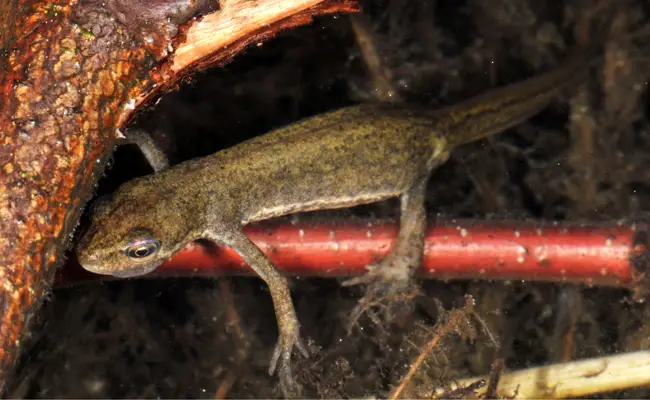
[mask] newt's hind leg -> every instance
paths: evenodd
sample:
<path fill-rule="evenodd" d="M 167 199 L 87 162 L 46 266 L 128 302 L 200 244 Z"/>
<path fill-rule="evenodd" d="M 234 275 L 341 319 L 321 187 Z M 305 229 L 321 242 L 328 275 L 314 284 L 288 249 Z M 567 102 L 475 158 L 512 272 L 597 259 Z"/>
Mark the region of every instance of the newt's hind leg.
<path fill-rule="evenodd" d="M 366 293 L 355 309 L 350 320 L 351 325 L 355 324 L 358 318 L 365 312 L 378 307 L 382 308 L 391 319 L 396 306 L 408 305 L 410 310 L 411 300 L 417 295 L 418 289 L 411 279 L 415 271 L 421 264 L 423 256 L 424 240 L 427 223 L 425 208 L 425 196 L 428 174 L 417 180 L 400 198 L 401 207 L 400 225 L 397 239 L 388 255 L 378 262 L 367 266 L 368 272 L 364 275 L 343 282 L 343 286 L 350 286 L 362 284 L 367 285 Z"/>

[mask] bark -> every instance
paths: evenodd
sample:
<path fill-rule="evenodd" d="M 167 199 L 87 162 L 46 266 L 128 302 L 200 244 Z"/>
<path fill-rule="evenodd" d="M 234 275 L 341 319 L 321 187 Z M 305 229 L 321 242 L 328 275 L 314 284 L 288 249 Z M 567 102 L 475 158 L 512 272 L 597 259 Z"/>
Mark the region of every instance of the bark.
<path fill-rule="evenodd" d="M 0 386 L 4 388 L 29 320 L 49 291 L 56 266 L 61 262 L 84 204 L 88 200 L 121 128 L 132 118 L 135 110 L 151 102 L 192 71 L 226 61 L 248 44 L 271 36 L 278 31 L 308 22 L 313 14 L 356 10 L 356 3 L 344 1 L 231 1 L 219 3 L 211 0 L 94 0 L 72 1 L 0 0 L 0 30 L 2 49 L 0 56 L 0 215 Z"/>

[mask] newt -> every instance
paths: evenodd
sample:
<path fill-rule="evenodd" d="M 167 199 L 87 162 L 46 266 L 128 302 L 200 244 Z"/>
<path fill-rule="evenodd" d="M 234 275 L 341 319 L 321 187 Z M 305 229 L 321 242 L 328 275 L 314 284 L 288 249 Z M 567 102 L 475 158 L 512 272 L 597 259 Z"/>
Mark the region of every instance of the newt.
<path fill-rule="evenodd" d="M 299 326 L 290 293 L 287 279 L 241 230 L 248 223 L 297 212 L 348 207 L 400 196 L 399 234 L 387 257 L 369 267 L 369 272 L 359 282 L 382 284 L 408 281 L 422 261 L 423 241 L 427 221 L 424 204 L 427 180 L 435 169 L 446 161 L 454 148 L 503 131 L 524 121 L 540 111 L 561 91 L 585 77 L 591 57 L 586 52 L 577 54 L 560 67 L 525 81 L 502 87 L 454 105 L 435 110 L 395 104 L 366 104 L 351 106 L 311 117 L 278 129 L 205 157 L 187 161 L 157 173 L 135 179 L 122 185 L 109 200 L 97 205 L 89 227 L 78 243 L 77 254 L 81 265 L 88 271 L 120 277 L 131 277 L 149 273 L 191 241 L 206 239 L 230 247 L 240 255 L 269 287 L 278 324 L 279 338 L 271 358 L 269 373 L 273 374 L 280 360 L 280 383 L 286 386 L 292 384 L 290 360 L 294 348 L 308 356 L 299 334 Z"/>

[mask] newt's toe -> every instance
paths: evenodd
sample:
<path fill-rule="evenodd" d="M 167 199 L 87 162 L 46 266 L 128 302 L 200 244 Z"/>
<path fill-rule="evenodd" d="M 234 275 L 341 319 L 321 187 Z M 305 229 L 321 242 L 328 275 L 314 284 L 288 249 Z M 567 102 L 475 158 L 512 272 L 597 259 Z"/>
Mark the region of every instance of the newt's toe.
<path fill-rule="evenodd" d="M 291 329 L 286 329 L 281 333 L 271 358 L 269 369 L 269 374 L 273 375 L 279 362 L 278 374 L 280 382 L 280 386 L 284 397 L 289 398 L 298 396 L 299 388 L 296 384 L 293 375 L 291 367 L 291 356 L 295 347 L 305 358 L 309 358 L 309 353 L 305 345 L 300 336 L 297 328 L 291 327 Z"/>

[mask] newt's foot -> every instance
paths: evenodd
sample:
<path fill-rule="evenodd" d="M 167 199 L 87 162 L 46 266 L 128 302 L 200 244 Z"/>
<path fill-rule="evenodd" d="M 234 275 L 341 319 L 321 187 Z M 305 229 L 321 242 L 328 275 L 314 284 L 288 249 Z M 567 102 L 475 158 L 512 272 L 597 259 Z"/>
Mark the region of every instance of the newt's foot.
<path fill-rule="evenodd" d="M 384 315 L 383 320 L 389 322 L 397 315 L 410 311 L 412 307 L 412 301 L 419 293 L 419 287 L 410 279 L 416 266 L 413 257 L 405 256 L 394 256 L 391 254 L 376 264 L 372 264 L 365 267 L 369 270 L 365 275 L 353 278 L 343 282 L 342 286 L 366 285 L 366 292 L 353 311 L 350 320 L 349 331 L 363 314 L 367 314 L 374 323 L 380 324 L 381 320 L 377 314 L 377 310 L 382 311 Z"/>
<path fill-rule="evenodd" d="M 279 362 L 279 368 L 278 373 L 280 380 L 280 384 L 281 390 L 285 398 L 297 397 L 299 389 L 294 381 L 291 369 L 291 355 L 295 346 L 306 359 L 310 356 L 305 346 L 300 337 L 297 321 L 289 326 L 280 326 L 280 335 L 272 356 L 269 368 L 269 375 L 273 375 Z"/>

